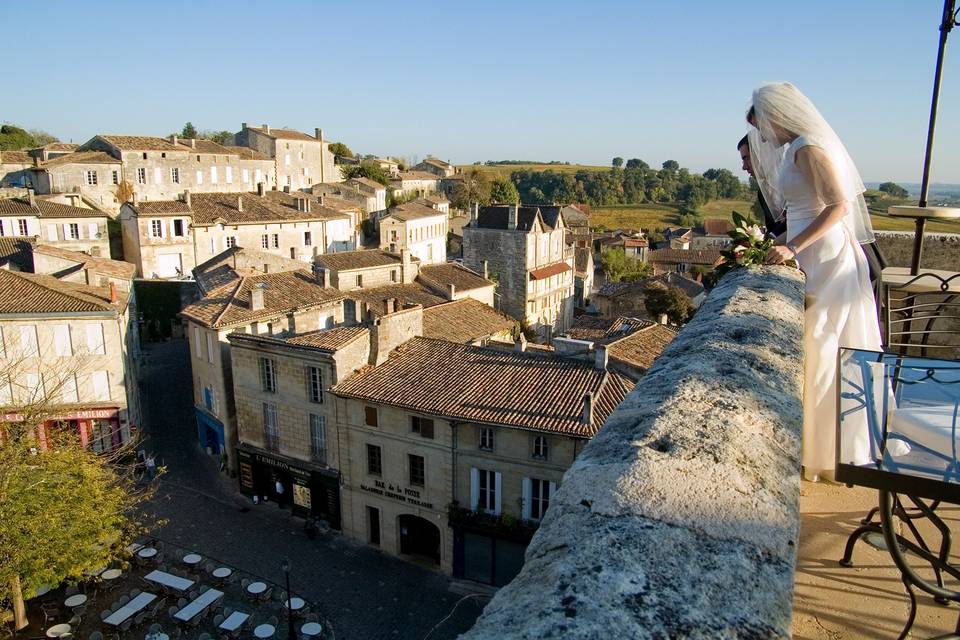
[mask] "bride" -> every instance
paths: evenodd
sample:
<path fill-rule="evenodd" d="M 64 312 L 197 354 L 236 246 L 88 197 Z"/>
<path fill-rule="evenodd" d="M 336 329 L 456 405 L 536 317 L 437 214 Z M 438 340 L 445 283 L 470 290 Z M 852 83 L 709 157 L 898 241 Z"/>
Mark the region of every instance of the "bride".
<path fill-rule="evenodd" d="M 806 275 L 805 348 L 803 418 L 803 473 L 808 480 L 833 479 L 837 428 L 837 356 L 840 346 L 881 351 L 881 339 L 875 302 L 869 279 L 869 266 L 859 244 L 875 240 L 863 193 L 865 189 L 857 170 L 841 141 L 809 99 L 790 83 L 772 83 L 755 89 L 747 120 L 753 127 L 749 134 L 753 167 L 768 203 L 786 211 L 787 229 L 785 239 L 770 249 L 766 261 L 774 265 L 794 258 Z M 855 464 L 863 464 L 871 458 L 865 426 L 853 447 L 844 442 L 844 451 L 857 450 Z"/>

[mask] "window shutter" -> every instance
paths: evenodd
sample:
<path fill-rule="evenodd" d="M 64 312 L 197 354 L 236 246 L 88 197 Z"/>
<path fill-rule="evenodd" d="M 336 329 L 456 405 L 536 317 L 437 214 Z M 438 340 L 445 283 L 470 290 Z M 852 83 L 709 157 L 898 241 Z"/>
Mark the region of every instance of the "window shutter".
<path fill-rule="evenodd" d="M 470 487 L 470 507 L 473 511 L 477 509 L 479 498 L 479 470 L 476 468 L 471 468 L 470 473 L 471 480 Z"/>
<path fill-rule="evenodd" d="M 94 395 L 94 399 L 100 401 L 110 400 L 108 377 L 107 371 L 97 371 L 92 373 L 91 378 L 93 385 Z"/>
<path fill-rule="evenodd" d="M 495 504 L 494 515 L 501 515 L 502 499 L 502 477 L 500 472 L 495 472 Z"/>
<path fill-rule="evenodd" d="M 62 324 L 58 325 L 54 325 L 55 351 L 57 356 L 68 356 L 72 355 L 72 351 L 70 341 L 70 334 L 68 325 Z"/>
<path fill-rule="evenodd" d="M 86 338 L 88 354 L 104 354 L 105 352 L 102 323 L 90 323 L 86 325 Z"/>
<path fill-rule="evenodd" d="M 70 233 L 70 225 L 68 224 L 63 224 L 62 227 L 64 240 L 68 240 L 71 238 Z"/>
<path fill-rule="evenodd" d="M 202 359 L 202 352 L 203 348 L 201 335 L 200 328 L 194 325 L 193 330 L 194 354 L 197 359 Z"/>
<path fill-rule="evenodd" d="M 58 236 L 57 227 L 54 223 L 46 225 L 47 231 L 47 237 L 48 241 L 54 242 L 58 241 Z"/>
<path fill-rule="evenodd" d="M 214 353 L 215 355 L 214 346 L 214 340 L 212 334 L 207 334 L 207 344 L 208 360 L 210 363 L 214 363 Z"/>
<path fill-rule="evenodd" d="M 524 477 L 522 483 L 522 517 L 525 521 L 531 519 L 531 512 L 532 490 L 531 482 L 530 478 Z"/>
<path fill-rule="evenodd" d="M 96 239 L 96 237 L 99 232 L 99 227 L 97 223 L 88 223 L 88 233 L 90 239 Z"/>

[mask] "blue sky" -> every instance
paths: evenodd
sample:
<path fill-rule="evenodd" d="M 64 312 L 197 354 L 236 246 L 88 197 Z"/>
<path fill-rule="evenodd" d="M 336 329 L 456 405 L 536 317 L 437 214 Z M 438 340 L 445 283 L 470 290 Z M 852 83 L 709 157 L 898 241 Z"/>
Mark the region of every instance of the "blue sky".
<path fill-rule="evenodd" d="M 432 154 L 458 163 L 511 158 L 608 164 L 613 156 L 638 157 L 655 166 L 670 158 L 697 172 L 710 167 L 739 168 L 735 144 L 745 130 L 743 118 L 753 87 L 767 80 L 791 80 L 810 96 L 845 141 L 865 180 L 919 182 L 942 0 L 758 2 L 581 1 L 523 2 L 283 2 L 166 1 L 162 2 L 19 2 L 4 6 L 6 64 L 0 120 L 49 131 L 62 139 L 82 142 L 97 133 L 170 134 L 190 120 L 199 128 L 238 130 L 241 122 L 289 126 L 310 132 L 322 126 L 328 139 L 344 141 L 356 151 L 410 157 Z M 960 29 L 956 29 L 947 53 L 932 178 L 960 184 Z"/>

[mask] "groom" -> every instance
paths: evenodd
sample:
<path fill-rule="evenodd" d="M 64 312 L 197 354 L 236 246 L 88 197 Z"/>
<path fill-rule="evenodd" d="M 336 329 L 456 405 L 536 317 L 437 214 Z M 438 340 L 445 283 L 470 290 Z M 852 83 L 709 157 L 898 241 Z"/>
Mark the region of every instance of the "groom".
<path fill-rule="evenodd" d="M 874 287 L 875 295 L 878 291 L 877 287 L 883 269 L 887 264 L 876 242 L 860 245 L 869 265 L 871 283 Z M 762 193 L 759 189 L 757 195 L 758 201 L 764 213 L 765 225 L 769 232 L 778 238 L 786 232 L 786 215 L 779 221 L 774 220 Z M 748 137 L 744 136 L 737 145 L 742 161 L 742 169 L 751 176 L 755 178 L 751 160 Z"/>

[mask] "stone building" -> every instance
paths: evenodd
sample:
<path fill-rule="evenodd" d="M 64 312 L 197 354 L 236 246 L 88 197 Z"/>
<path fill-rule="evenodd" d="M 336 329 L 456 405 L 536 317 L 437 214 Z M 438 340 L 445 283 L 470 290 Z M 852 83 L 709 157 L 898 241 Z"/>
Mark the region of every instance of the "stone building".
<path fill-rule="evenodd" d="M 21 188 L 32 187 L 32 178 L 30 170 L 36 163 L 27 151 L 16 151 L 0 150 L 0 187 L 17 187 Z"/>
<path fill-rule="evenodd" d="M 0 410 L 6 422 L 22 420 L 22 412 L 42 408 L 49 415 L 37 434 L 42 444 L 50 429 L 63 424 L 79 433 L 82 442 L 97 452 L 113 450 L 132 439 L 141 423 L 137 368 L 139 348 L 133 292 L 119 290 L 117 285 L 99 286 L 99 282 L 77 282 L 44 274 L 21 273 L 0 269 Z"/>
<path fill-rule="evenodd" d="M 356 222 L 360 215 L 359 208 L 347 213 L 324 206 L 322 199 L 303 193 L 293 194 L 261 191 L 261 194 L 184 194 L 183 200 L 126 203 L 121 209 L 120 216 L 125 258 L 135 264 L 143 277 L 183 277 L 195 266 L 232 247 L 239 246 L 263 251 L 309 263 L 318 255 L 329 252 L 354 250 L 356 246 Z"/>
<path fill-rule="evenodd" d="M 43 197 L 31 195 L 27 198 L 12 198 L 0 199 L 0 236 L 37 237 L 41 242 L 61 248 L 88 253 L 94 256 L 109 257 L 110 253 L 107 225 L 108 216 L 104 211 L 58 203 Z"/>
<path fill-rule="evenodd" d="M 346 187 L 355 189 L 356 192 L 364 195 L 369 199 L 365 211 L 368 216 L 387 209 L 386 203 L 387 187 L 375 181 L 361 177 L 359 178 L 352 178 L 344 182 Z"/>
<path fill-rule="evenodd" d="M 122 292 L 132 291 L 136 267 L 129 262 L 114 260 L 104 257 L 96 257 L 82 252 L 74 251 L 47 244 L 31 244 L 33 273 L 52 275 L 59 280 L 106 288 L 112 285 Z"/>
<path fill-rule="evenodd" d="M 322 129 L 316 128 L 314 137 L 295 130 L 271 128 L 267 123 L 259 127 L 252 127 L 243 122 L 240 131 L 233 136 L 235 144 L 253 149 L 273 160 L 275 180 L 273 184 L 277 190 L 287 189 L 291 191 L 305 190 L 315 183 L 339 182 L 344 179 L 334 161 L 334 156 L 329 149 L 329 142 L 324 140 Z"/>
<path fill-rule="evenodd" d="M 706 296 L 705 289 L 702 284 L 675 272 L 665 272 L 635 283 L 620 282 L 614 283 L 607 283 L 594 295 L 593 303 L 600 317 L 609 319 L 624 316 L 640 318 L 651 318 L 645 307 L 645 291 L 650 285 L 678 289 L 691 299 L 694 308 L 698 308 Z"/>
<path fill-rule="evenodd" d="M 699 267 L 709 270 L 716 266 L 721 261 L 721 252 L 720 248 L 696 249 L 670 249 L 658 249 L 651 251 L 647 254 L 647 260 L 653 268 L 655 274 L 670 272 L 685 273 L 692 272 L 694 267 Z"/>
<path fill-rule="evenodd" d="M 423 196 L 437 192 L 439 188 L 440 177 L 433 173 L 421 171 L 409 171 L 405 172 L 400 172 L 396 177 L 391 180 L 390 191 L 394 197 Z"/>
<path fill-rule="evenodd" d="M 380 248 L 392 252 L 407 250 L 424 264 L 441 264 L 446 262 L 447 223 L 448 215 L 442 211 L 419 203 L 409 203 L 390 208 L 380 222 Z"/>
<path fill-rule="evenodd" d="M 412 171 L 430 173 L 440 178 L 447 178 L 454 175 L 458 172 L 454 166 L 444 161 L 429 156 L 428 158 L 412 167 Z"/>
<path fill-rule="evenodd" d="M 123 166 L 120 160 L 102 151 L 85 151 L 83 152 L 45 153 L 47 158 L 31 169 L 33 183 L 38 194 L 78 193 L 95 203 L 99 207 L 109 211 L 116 211 L 121 204 L 117 195 L 117 189 L 123 179 Z"/>
<path fill-rule="evenodd" d="M 500 298 L 500 309 L 533 329 L 542 340 L 549 342 L 553 336 L 566 330 L 573 320 L 574 286 L 574 249 L 566 246 L 564 238 L 565 226 L 560 206 L 507 206 L 475 207 L 471 214 L 471 221 L 464 227 L 463 252 L 465 266 L 479 273 L 488 273 L 491 279 L 498 283 L 497 292 Z"/>
<path fill-rule="evenodd" d="M 195 276 L 203 297 L 182 309 L 181 316 L 186 322 L 191 352 L 195 407 L 199 442 L 213 453 L 225 456 L 227 469 L 236 470 L 237 456 L 236 410 L 228 335 L 233 332 L 273 336 L 306 332 L 332 327 L 343 322 L 343 294 L 318 282 L 310 271 L 303 270 L 271 272 L 270 265 L 271 254 L 262 254 L 258 268 L 247 267 L 248 261 L 236 262 L 236 252 L 228 251 L 198 267 Z"/>
<path fill-rule="evenodd" d="M 694 250 L 701 249 L 725 249 L 731 246 L 733 241 L 729 234 L 735 228 L 729 220 L 713 218 L 706 218 L 703 222 L 703 235 L 698 234 L 691 237 L 689 248 Z"/>

